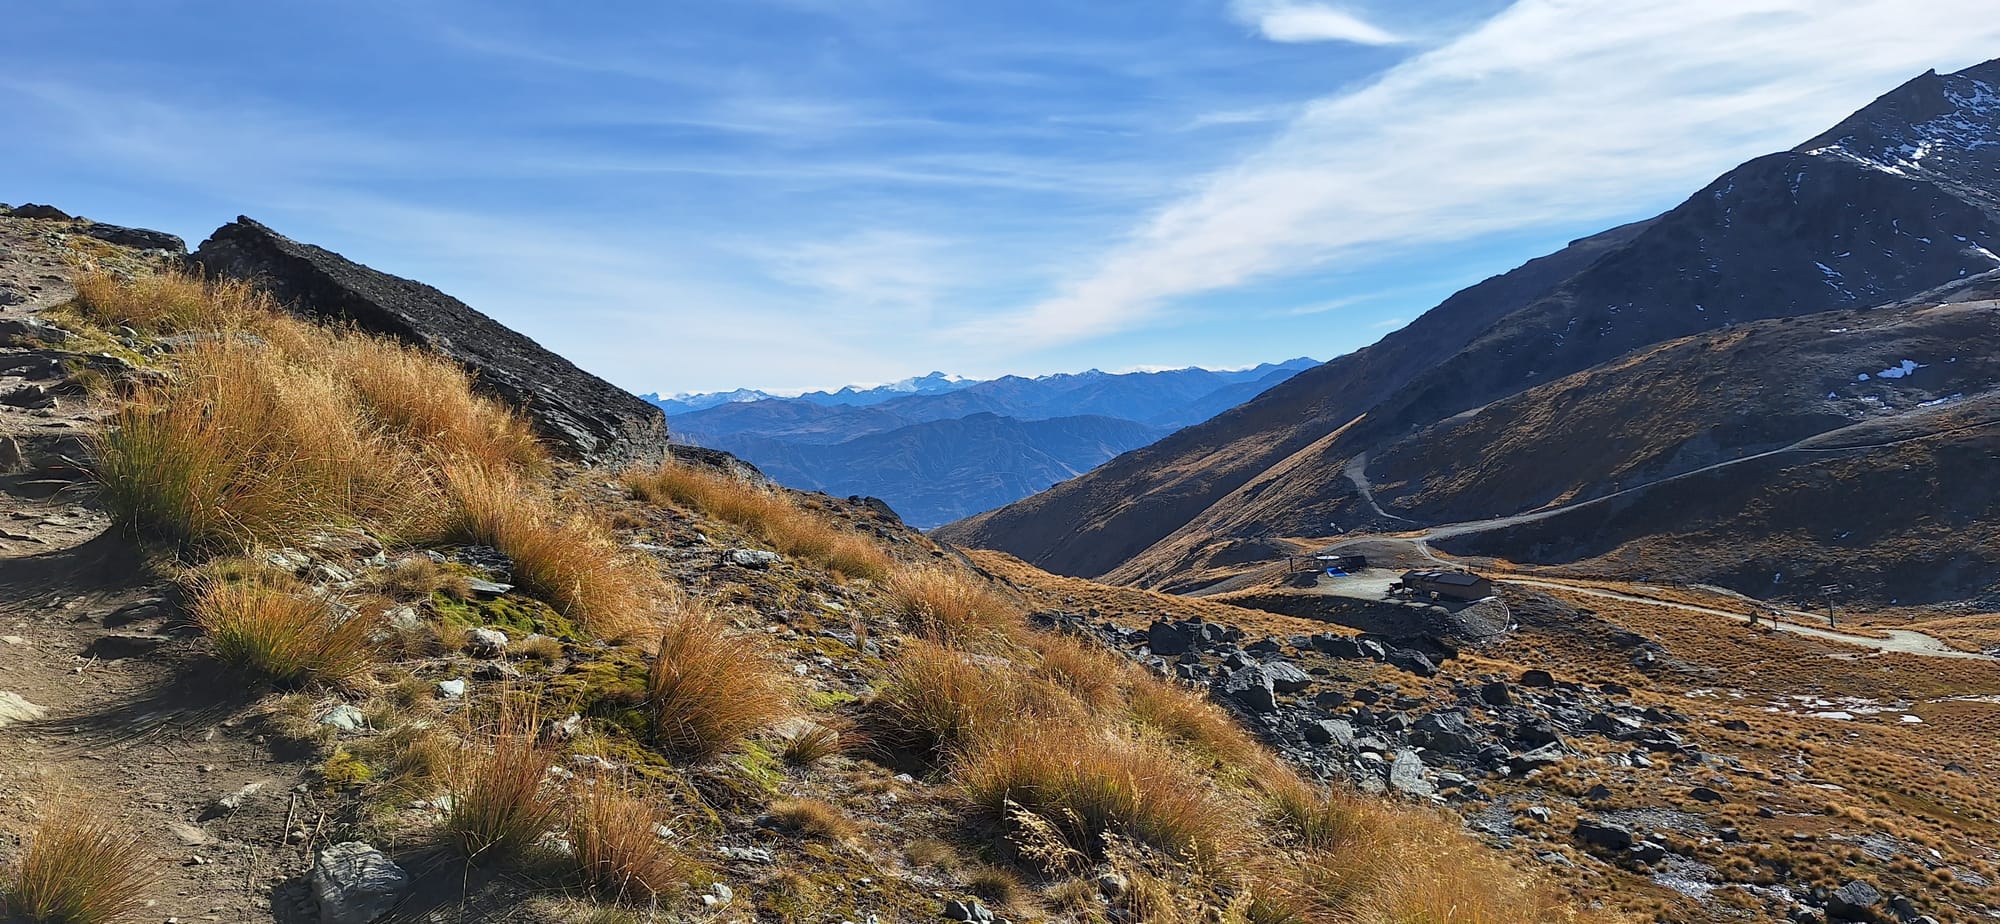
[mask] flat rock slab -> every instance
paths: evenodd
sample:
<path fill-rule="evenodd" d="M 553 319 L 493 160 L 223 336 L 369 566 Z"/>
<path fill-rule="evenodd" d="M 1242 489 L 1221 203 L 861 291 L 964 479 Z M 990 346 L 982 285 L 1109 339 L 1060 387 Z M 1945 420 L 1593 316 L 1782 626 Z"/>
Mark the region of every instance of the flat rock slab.
<path fill-rule="evenodd" d="M 7 691 L 0 691 L 0 728 L 19 722 L 37 721 L 47 716 L 46 708 L 33 703 L 15 693 Z"/>
<path fill-rule="evenodd" d="M 350 322 L 364 330 L 433 349 L 473 371 L 478 387 L 524 412 L 544 438 L 569 456 L 591 464 L 659 463 L 666 457 L 668 442 L 664 413 L 657 407 L 579 368 L 566 359 L 431 286 L 371 269 L 320 247 L 296 242 L 245 216 L 213 233 L 190 258 L 209 273 L 257 282 L 295 313 L 320 319 Z"/>

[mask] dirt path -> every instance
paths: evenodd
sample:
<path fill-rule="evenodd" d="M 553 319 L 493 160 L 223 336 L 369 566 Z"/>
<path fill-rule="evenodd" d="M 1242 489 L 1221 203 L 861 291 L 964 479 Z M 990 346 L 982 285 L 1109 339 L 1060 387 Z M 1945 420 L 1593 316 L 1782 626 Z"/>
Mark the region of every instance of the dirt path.
<path fill-rule="evenodd" d="M 311 796 L 292 791 L 304 768 L 275 762 L 243 713 L 259 693 L 219 678 L 175 606 L 173 592 L 109 526 L 78 463 L 106 408 L 74 386 L 66 370 L 91 359 L 57 344 L 27 345 L 6 334 L 0 344 L 0 695 L 16 705 L 14 721 L 0 720 L 0 831 L 21 832 L 43 813 L 79 803 L 113 814 L 139 834 L 161 869 L 141 921 L 272 921 L 272 895 L 279 894 L 279 918 L 295 917 L 292 882 L 304 864 L 306 843 L 288 843 L 288 814 L 297 828 L 312 826 Z M 71 296 L 63 223 L 0 218 L 0 332 L 13 331 Z M 253 784 L 262 786 L 234 809 L 220 809 L 216 800 Z"/>
<path fill-rule="evenodd" d="M 1879 630 L 1885 637 L 1854 635 L 1800 624 L 1762 619 L 1761 624 L 1784 632 L 1826 641 L 1883 651 L 1934 657 L 1992 661 L 2000 659 L 1984 654 L 1954 650 L 1937 638 L 1913 630 L 1890 629 Z M 1520 577 L 1506 577 L 1497 579 L 1503 583 L 1557 590 L 1589 596 L 1627 601 L 1727 618 L 1749 624 L 1749 617 L 1732 611 L 1564 582 Z M 1819 619 L 1818 615 L 1796 610 L 1780 610 L 1785 614 L 1798 618 Z"/>

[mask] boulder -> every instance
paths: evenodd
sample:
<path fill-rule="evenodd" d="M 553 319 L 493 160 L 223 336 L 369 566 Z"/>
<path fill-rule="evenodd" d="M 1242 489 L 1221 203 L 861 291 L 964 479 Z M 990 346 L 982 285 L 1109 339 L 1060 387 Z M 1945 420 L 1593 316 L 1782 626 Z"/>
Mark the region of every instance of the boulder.
<path fill-rule="evenodd" d="M 1188 652 L 1194 644 L 1194 634 L 1189 628 L 1182 624 L 1171 623 L 1164 620 L 1155 620 L 1148 626 L 1146 633 L 1148 646 L 1153 653 L 1159 655 L 1178 655 Z"/>
<path fill-rule="evenodd" d="M 1262 713 L 1277 711 L 1276 693 L 1272 677 L 1263 666 L 1253 664 L 1223 675 L 1214 686 L 1214 693 L 1253 712 Z"/>
<path fill-rule="evenodd" d="M 743 567 L 760 570 L 767 569 L 781 560 L 781 556 L 777 553 L 766 550 L 750 549 L 737 549 L 729 552 L 727 558 L 733 564 Z"/>
<path fill-rule="evenodd" d="M 1276 691 L 1282 693 L 1296 693 L 1304 691 L 1312 685 L 1313 680 L 1311 676 L 1291 663 L 1284 661 L 1274 661 L 1265 665 L 1265 671 L 1271 678 Z"/>
<path fill-rule="evenodd" d="M 72 216 L 52 206 L 44 204 L 25 203 L 9 210 L 8 216 L 14 218 L 55 220 L 64 221 L 71 220 Z"/>
<path fill-rule="evenodd" d="M 1405 749 L 1397 752 L 1390 765 L 1388 779 L 1389 786 L 1395 790 L 1411 796 L 1427 797 L 1435 794 L 1435 788 L 1423 775 L 1425 766 L 1420 756 L 1413 750 Z"/>
<path fill-rule="evenodd" d="M 145 250 L 163 250 L 178 254 L 185 253 L 186 248 L 184 240 L 176 235 L 153 230 L 127 227 L 95 222 L 91 222 L 80 229 L 82 234 L 117 245 Z"/>
<path fill-rule="evenodd" d="M 1432 677 L 1438 673 L 1438 667 L 1427 654 L 1413 649 L 1397 648 L 1387 652 L 1385 659 L 1391 665 L 1422 677 Z"/>
<path fill-rule="evenodd" d="M 46 708 L 33 703 L 16 693 L 9 691 L 0 691 L 0 727 L 21 722 L 39 721 L 47 715 Z"/>
<path fill-rule="evenodd" d="M 1441 753 L 1460 753 L 1471 750 L 1476 746 L 1478 736 L 1463 716 L 1448 711 L 1426 715 L 1415 723 L 1412 740 L 1424 747 Z"/>
<path fill-rule="evenodd" d="M 1537 748 L 1507 757 L 1508 767 L 1515 773 L 1524 773 L 1530 770 L 1551 766 L 1561 763 L 1567 755 L 1560 744 L 1553 743 Z"/>
<path fill-rule="evenodd" d="M 1830 894 L 1826 906 L 1829 916 L 1836 921 L 1871 922 L 1879 920 L 1885 897 L 1878 889 L 1868 882 L 1857 880 L 1842 885 Z"/>
<path fill-rule="evenodd" d="M 1582 818 L 1577 821 L 1572 833 L 1575 840 L 1584 845 L 1602 850 L 1614 852 L 1626 851 L 1634 845 L 1636 839 L 1631 831 L 1625 827 L 1591 818 Z"/>
<path fill-rule="evenodd" d="M 1540 669 L 1530 669 L 1523 672 L 1518 682 L 1523 686 L 1537 688 L 1546 688 L 1554 686 L 1554 679 L 1550 672 Z"/>
<path fill-rule="evenodd" d="M 465 646 L 468 653 L 481 657 L 499 657 L 505 655 L 509 646 L 509 640 L 505 632 L 497 629 L 485 627 L 476 627 L 465 630 Z"/>
<path fill-rule="evenodd" d="M 1313 647 L 1321 653 L 1337 659 L 1350 660 L 1359 659 L 1365 656 L 1357 640 L 1353 638 L 1329 633 L 1322 633 L 1311 637 Z"/>
<path fill-rule="evenodd" d="M 255 281 L 296 314 L 354 324 L 363 330 L 432 349 L 468 368 L 481 389 L 521 410 L 555 449 L 586 463 L 603 465 L 656 464 L 667 458 L 668 442 L 664 414 L 659 408 L 579 368 L 567 360 L 433 287 L 368 268 L 320 247 L 295 242 L 244 216 L 214 232 L 190 258 L 207 273 Z"/>
<path fill-rule="evenodd" d="M 1337 718 L 1307 722 L 1303 728 L 1304 737 L 1310 742 L 1317 744 L 1329 744 L 1344 748 L 1351 748 L 1355 739 L 1354 729 L 1351 723 Z"/>
<path fill-rule="evenodd" d="M 313 891 L 318 901 L 320 924 L 370 924 L 386 916 L 410 889 L 410 875 L 380 851 L 363 842 L 346 842 L 323 849 L 315 856 L 312 874 Z"/>
<path fill-rule="evenodd" d="M 1502 707 L 1512 705 L 1514 701 L 1510 686 L 1504 682 L 1494 681 L 1482 685 L 1479 689 L 1479 699 L 1488 706 Z"/>

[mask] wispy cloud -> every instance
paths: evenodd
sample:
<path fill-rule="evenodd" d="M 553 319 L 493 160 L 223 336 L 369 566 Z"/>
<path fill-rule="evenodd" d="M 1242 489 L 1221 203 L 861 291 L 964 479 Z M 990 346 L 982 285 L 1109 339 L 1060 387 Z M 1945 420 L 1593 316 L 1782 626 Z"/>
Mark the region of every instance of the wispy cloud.
<path fill-rule="evenodd" d="M 1407 41 L 1404 37 L 1369 22 L 1349 10 L 1323 3 L 1294 0 L 1236 0 L 1233 9 L 1238 18 L 1254 27 L 1267 39 L 1284 43 L 1343 42 L 1366 45 L 1395 45 Z"/>
<path fill-rule="evenodd" d="M 1053 297 L 1010 316 L 969 326 L 962 334 L 975 340 L 999 330 L 1044 344 L 1074 341 L 1136 326 L 1174 300 L 1274 276 L 1333 266 L 1349 267 L 1483 235 L 1626 216 L 1649 203 L 1664 205 L 1735 163 L 1809 137 L 1896 83 L 1932 66 L 1964 67 L 2000 49 L 2000 19 L 1988 15 L 1985 0 L 1859 0 L 1830 6 L 1813 0 L 1523 0 L 1466 34 L 1408 60 L 1358 91 L 1315 101 L 1265 147 L 1206 178 L 1195 191 L 1154 213 Z"/>

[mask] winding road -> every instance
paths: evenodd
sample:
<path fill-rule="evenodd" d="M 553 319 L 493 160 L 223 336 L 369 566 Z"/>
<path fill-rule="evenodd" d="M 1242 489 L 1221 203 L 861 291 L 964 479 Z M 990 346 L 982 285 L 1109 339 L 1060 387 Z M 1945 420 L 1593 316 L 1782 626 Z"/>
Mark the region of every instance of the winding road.
<path fill-rule="evenodd" d="M 1431 541 L 1481 533 L 1539 521 L 1648 490 L 1652 487 L 1783 454 L 1860 452 L 1895 447 L 1959 432 L 2000 425 L 2000 418 L 1944 428 L 1905 438 L 1852 445 L 1823 445 L 1845 433 L 1885 423 L 1880 418 L 1822 432 L 1783 447 L 1710 464 L 1586 500 L 1508 516 L 1424 527 L 1402 535 L 1354 537 L 1329 545 L 1322 552 L 1330 552 L 1356 541 L 1405 542 L 1428 561 L 1445 566 L 1428 545 Z M 1901 629 L 1882 629 L 1883 637 L 1855 635 L 1799 624 L 1765 621 L 1777 630 L 1815 639 L 1883 651 L 1931 657 L 1994 661 L 2000 659 L 1990 655 L 1955 650 L 1936 638 L 1920 632 Z M 1643 603 L 1749 622 L 1749 617 L 1732 611 L 1559 582 L 1521 577 L 1495 578 L 1505 583 L 1555 589 L 1592 596 Z M 1377 502 L 1366 471 L 1368 456 L 1364 451 L 1351 459 L 1343 471 L 1372 512 L 1385 519 L 1414 522 L 1385 511 Z M 1818 614 L 1779 609 L 1784 614 L 1819 620 Z"/>

